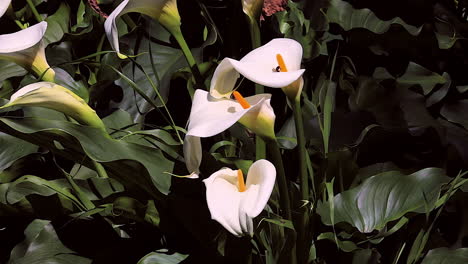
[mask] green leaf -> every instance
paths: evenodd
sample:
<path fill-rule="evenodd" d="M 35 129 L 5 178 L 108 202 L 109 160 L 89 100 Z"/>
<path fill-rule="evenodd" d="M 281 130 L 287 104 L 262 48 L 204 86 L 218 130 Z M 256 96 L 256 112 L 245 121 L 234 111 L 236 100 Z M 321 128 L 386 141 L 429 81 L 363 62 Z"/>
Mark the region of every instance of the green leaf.
<path fill-rule="evenodd" d="M 50 221 L 36 219 L 28 225 L 24 232 L 25 236 L 24 241 L 16 245 L 12 251 L 10 257 L 8 264 L 42 264 L 46 263 L 63 264 L 90 264 L 92 260 L 79 256 L 73 251 L 64 246 L 60 241 Z"/>
<path fill-rule="evenodd" d="M 180 254 L 180 253 L 167 254 L 164 252 L 152 252 L 143 257 L 137 264 L 176 264 L 180 263 L 186 259 L 189 255 Z"/>
<path fill-rule="evenodd" d="M 366 8 L 362 9 L 354 9 L 352 5 L 347 2 L 340 0 L 331 0 L 329 8 L 327 10 L 327 17 L 331 23 L 337 23 L 346 31 L 357 28 L 364 28 L 374 33 L 379 34 L 387 32 L 392 24 L 397 24 L 403 26 L 411 35 L 418 35 L 422 28 L 406 24 L 401 18 L 397 17 L 387 21 L 384 21 L 378 18 L 371 10 Z"/>
<path fill-rule="evenodd" d="M 451 249 L 445 248 L 437 248 L 429 251 L 425 258 L 423 259 L 422 264 L 463 264 L 468 263 L 468 248 Z"/>
<path fill-rule="evenodd" d="M 357 187 L 343 192 L 335 196 L 333 200 L 334 208 L 334 223 L 346 222 L 357 228 L 360 232 L 369 233 L 375 230 L 380 230 L 384 228 L 388 222 L 396 220 L 400 218 L 408 212 L 423 212 L 426 207 L 431 211 L 439 196 L 441 185 L 449 180 L 443 170 L 438 168 L 427 168 L 406 176 L 399 171 L 385 172 L 376 175 L 368 179 Z M 326 225 L 331 225 L 329 202 L 320 202 L 318 204 L 317 210 Z"/>
<path fill-rule="evenodd" d="M 0 172 L 6 169 L 15 161 L 32 153 L 37 152 L 38 146 L 32 144 L 28 142 L 1 132 L 0 133 Z"/>
<path fill-rule="evenodd" d="M 378 80 L 390 79 L 394 79 L 401 87 L 405 88 L 409 88 L 414 85 L 420 85 L 422 88 L 425 95 L 429 94 L 432 90 L 437 84 L 444 84 L 449 81 L 447 76 L 442 76 L 423 67 L 413 62 L 409 62 L 409 64 L 404 74 L 399 77 L 395 77 L 390 74 L 383 68 L 378 67 L 374 72 L 373 77 Z"/>
<path fill-rule="evenodd" d="M 166 194 L 169 192 L 171 177 L 164 172 L 172 171 L 173 163 L 165 158 L 159 149 L 153 148 L 131 143 L 115 140 L 110 138 L 99 129 L 87 126 L 80 125 L 62 121 L 30 118 L 16 119 L 0 118 L 0 130 L 6 130 L 14 135 L 26 140 L 48 148 L 56 153 L 79 163 L 83 162 L 85 156 L 103 164 L 110 172 L 112 176 L 116 177 L 119 181 L 138 195 L 143 190 L 152 197 L 157 197 L 161 193 Z M 56 149 L 50 139 L 53 138 L 64 146 L 65 150 Z M 129 161 L 136 161 L 141 167 Z M 90 163 L 87 167 L 93 167 Z"/>
<path fill-rule="evenodd" d="M 1 83 L 5 80 L 12 77 L 18 76 L 22 76 L 26 75 L 27 71 L 15 63 L 8 61 L 4 60 L 0 60 L 0 69 L 2 69 L 0 72 L 0 86 L 1 88 Z"/>
<path fill-rule="evenodd" d="M 85 28 L 89 26 L 91 24 L 92 16 L 90 13 L 92 11 L 88 9 L 84 1 L 82 0 L 81 0 L 77 11 L 76 18 L 76 24 L 71 27 L 72 32 L 78 31 L 76 30 L 80 28 Z"/>
<path fill-rule="evenodd" d="M 27 175 L 20 178 L 13 182 L 8 184 L 8 188 L 5 194 L 6 199 L 5 202 L 9 204 L 14 204 L 25 198 L 27 196 L 33 194 L 44 196 L 49 196 L 54 194 L 58 194 L 73 202 L 79 206 L 80 202 L 69 190 L 68 183 L 64 179 L 48 181 L 39 177 L 31 175 Z"/>
<path fill-rule="evenodd" d="M 332 232 L 328 232 L 326 233 L 321 233 L 317 238 L 317 240 L 328 240 L 336 243 L 339 248 L 343 251 L 346 252 L 350 252 L 360 249 L 354 242 L 350 241 L 342 241 L 335 237 L 335 234 Z"/>
<path fill-rule="evenodd" d="M 460 100 L 452 103 L 448 103 L 443 106 L 441 110 L 440 114 L 449 121 L 455 123 L 462 125 L 465 129 L 468 129 L 468 99 L 463 99 L 465 100 Z"/>
<path fill-rule="evenodd" d="M 140 53 L 145 53 L 135 58 L 136 62 L 142 67 L 155 84 L 164 101 L 168 99 L 171 78 L 173 73 L 179 69 L 188 66 L 181 50 L 161 45 L 151 42 L 146 38 L 142 38 L 137 47 L 133 47 Z M 145 114 L 154 107 L 142 97 L 136 93 L 129 83 L 122 79 L 118 79 L 115 83 L 123 88 L 123 100 L 116 104 L 119 108 L 128 112 L 131 116 L 134 122 L 139 122 Z M 123 67 L 122 73 L 134 81 L 139 88 L 150 98 L 155 98 L 156 94 L 153 88 L 143 72 L 136 67 L 131 62 Z M 152 56 L 157 72 L 157 77 L 153 70 L 150 57 L 148 53 L 149 50 L 148 45 L 151 45 Z M 133 37 L 131 46 L 137 41 Z M 157 100 L 160 105 L 161 100 Z"/>
<path fill-rule="evenodd" d="M 45 46 L 51 43 L 57 42 L 57 41 L 61 40 L 64 34 L 69 32 L 68 27 L 69 26 L 70 8 L 66 3 L 67 2 L 62 2 L 58 10 L 54 14 L 50 16 L 45 20 L 48 24 L 47 25 L 47 29 L 43 39 Z"/>

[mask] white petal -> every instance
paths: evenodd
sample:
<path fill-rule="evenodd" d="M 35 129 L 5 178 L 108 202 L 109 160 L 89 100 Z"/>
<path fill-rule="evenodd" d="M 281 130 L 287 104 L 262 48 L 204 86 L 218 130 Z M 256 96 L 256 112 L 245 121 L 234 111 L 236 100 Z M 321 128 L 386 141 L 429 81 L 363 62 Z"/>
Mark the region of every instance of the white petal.
<path fill-rule="evenodd" d="M 217 99 L 210 96 L 208 92 L 198 89 L 194 95 L 189 121 L 187 135 L 202 137 L 209 137 L 221 133 L 230 127 L 239 120 L 242 116 L 251 111 L 255 111 L 262 106 L 265 100 L 270 99 L 271 95 L 267 94 L 257 95 L 245 98 L 251 105 L 251 107 L 247 109 L 243 109 L 239 103 L 233 100 L 227 99 Z"/>
<path fill-rule="evenodd" d="M 39 83 L 34 83 L 26 86 L 20 89 L 13 94 L 10 98 L 10 102 L 11 102 L 24 95 L 32 91 L 36 90 L 40 88 L 51 88 L 56 85 L 56 84 L 49 82 L 37 82 Z"/>
<path fill-rule="evenodd" d="M 266 205 L 270 197 L 275 183 L 276 175 L 276 170 L 273 164 L 266 160 L 259 160 L 254 162 L 250 168 L 247 177 L 246 185 L 247 191 L 241 202 L 241 208 L 245 211 L 247 215 L 253 218 L 259 215 Z"/>
<path fill-rule="evenodd" d="M 238 211 L 239 209 L 239 218 L 241 229 L 244 234 L 249 234 L 251 237 L 254 233 L 254 230 L 252 217 L 249 216 L 244 210 L 241 204 Z M 241 202 L 242 204 L 243 197 L 245 196 L 245 192 L 241 194 Z"/>
<path fill-rule="evenodd" d="M 199 171 L 199 167 L 201 163 L 202 155 L 202 151 L 200 139 L 201 138 L 187 135 L 184 140 L 183 149 L 184 157 L 186 166 L 189 173 L 191 173 L 192 177 L 194 177 L 198 178 Z"/>
<path fill-rule="evenodd" d="M 264 68 L 274 69 L 278 64 L 276 57 L 277 53 L 281 55 L 286 65 L 288 71 L 295 71 L 300 70 L 300 66 L 302 58 L 302 47 L 300 43 L 292 39 L 282 38 L 278 38 L 272 40 L 266 44 L 258 48 L 253 50 L 241 59 L 240 62 L 245 63 L 255 63 L 259 66 L 266 67 Z"/>
<path fill-rule="evenodd" d="M 268 87 L 279 88 L 287 86 L 296 80 L 304 73 L 305 69 L 300 69 L 300 65 L 302 58 L 302 46 L 295 40 L 283 38 L 274 39 L 266 44 L 250 52 L 239 61 L 229 58 L 225 58 L 218 66 L 214 73 L 210 88 L 211 95 L 217 98 L 224 97 L 228 97 L 233 89 L 238 76 L 236 71 L 248 79 L 254 82 Z M 278 65 L 276 55 L 281 54 L 287 68 L 288 72 L 275 72 Z"/>
<path fill-rule="evenodd" d="M 35 45 L 40 42 L 47 28 L 47 22 L 44 21 L 37 24 L 17 32 L 9 34 L 0 35 L 0 57 L 2 53 L 10 53 L 20 51 L 31 47 Z"/>
<path fill-rule="evenodd" d="M 221 169 L 213 174 L 208 178 L 204 180 L 206 187 L 206 197 L 209 210 L 212 218 L 218 222 L 231 233 L 237 236 L 241 236 L 243 233 L 240 223 L 239 214 L 239 206 L 241 198 L 241 194 L 238 190 L 236 185 L 237 177 L 237 171 L 229 169 Z"/>
<path fill-rule="evenodd" d="M 116 19 L 120 16 L 122 11 L 126 6 L 128 4 L 129 0 L 123 0 L 120 5 L 109 15 L 104 24 L 105 31 L 108 39 L 113 49 L 119 54 L 120 54 L 118 34 L 118 32 L 116 23 Z"/>
<path fill-rule="evenodd" d="M 154 19 L 158 19 L 164 6 L 170 1 L 168 0 L 136 0 L 128 1 L 130 0 L 125 0 L 121 2 L 121 3 L 109 16 L 106 20 L 104 24 L 105 31 L 108 39 L 112 47 L 119 54 L 117 55 L 123 59 L 127 57 L 120 53 L 119 42 L 118 36 L 119 36 L 116 23 L 116 19 L 122 15 L 127 13 L 134 12 L 142 13 L 151 17 Z"/>
<path fill-rule="evenodd" d="M 293 71 L 283 72 L 276 72 L 275 69 L 278 65 L 278 62 L 272 63 L 268 63 L 244 62 L 240 61 L 230 60 L 234 68 L 241 74 L 248 79 L 256 83 L 269 87 L 276 88 L 280 88 L 286 86 L 290 84 L 299 78 L 303 74 L 305 70 L 301 69 Z"/>
<path fill-rule="evenodd" d="M 11 2 L 11 0 L 1 0 L 0 3 L 0 17 L 4 16 L 3 15 L 7 10 Z"/>
<path fill-rule="evenodd" d="M 211 82 L 210 89 L 210 95 L 216 98 L 220 98 L 225 97 L 229 99 L 236 82 L 240 75 L 233 66 L 231 62 L 235 60 L 228 58 L 224 58 L 221 62 L 217 67 L 213 75 Z"/>

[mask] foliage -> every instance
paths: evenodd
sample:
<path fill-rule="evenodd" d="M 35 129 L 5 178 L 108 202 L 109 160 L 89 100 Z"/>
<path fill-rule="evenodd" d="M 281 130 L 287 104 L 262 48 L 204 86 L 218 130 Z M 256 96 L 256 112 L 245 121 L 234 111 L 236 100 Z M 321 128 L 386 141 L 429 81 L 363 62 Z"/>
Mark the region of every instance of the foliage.
<path fill-rule="evenodd" d="M 47 29 L 39 42 L 32 43 L 26 38 L 0 42 L 0 106 L 7 105 L 12 95 L 27 85 L 43 81 L 54 82 L 77 94 L 71 100 L 93 108 L 87 113 L 78 109 L 71 115 L 66 102 L 56 108 L 25 105 L 0 108 L 0 263 L 300 263 L 467 263 L 467 211 L 468 127 L 467 28 L 466 1 L 437 0 L 431 1 L 298 0 L 280 1 L 264 0 L 266 7 L 282 10 L 270 16 L 272 10 L 264 10 L 259 21 L 246 10 L 253 4 L 242 0 L 152 1 L 130 0 L 133 6 L 152 4 L 114 17 L 110 14 L 126 1 L 98 0 L 30 0 L 0 2 L 0 10 L 7 10 L 0 18 L 0 38 L 46 21 Z M 237 97 L 217 99 L 204 95 L 205 116 L 190 116 L 196 89 L 209 91 L 215 82 L 222 82 L 223 92 L 234 90 L 246 95 L 254 107 L 231 126 L 229 122 L 205 125 L 203 121 L 222 112 L 229 115 L 251 107 Z M 208 206 L 207 179 L 224 167 L 230 168 L 232 179 L 219 175 L 230 184 L 225 190 L 234 192 L 239 201 L 216 196 L 218 212 Z M 267 172 L 276 176 L 275 188 L 266 191 L 258 177 L 241 183 L 243 175 L 258 175 L 260 170 L 247 173 L 259 159 L 267 159 L 275 166 Z M 255 53 L 274 38 L 294 39 L 302 48 L 301 56 L 292 68 L 293 47 L 278 46 L 271 57 L 255 57 Z M 290 72 L 296 74 L 302 69 L 306 70 L 299 79 L 280 89 L 270 88 Z M 81 121 L 84 114 L 97 114 L 101 127 L 94 127 Z M 263 127 L 274 122 L 275 135 L 264 138 Z M 253 101 L 259 93 L 271 93 L 271 100 Z M 195 135 L 192 130 L 195 118 L 204 131 Z M 227 106 L 209 109 L 208 104 L 215 101 Z M 38 98 L 52 105 L 57 102 L 50 96 Z M 245 209 L 230 214 L 229 207 Z M 51 66 L 42 72 L 38 64 Z M 212 219 L 223 218 L 223 225 Z M 218 181 L 211 186 L 226 186 Z"/>

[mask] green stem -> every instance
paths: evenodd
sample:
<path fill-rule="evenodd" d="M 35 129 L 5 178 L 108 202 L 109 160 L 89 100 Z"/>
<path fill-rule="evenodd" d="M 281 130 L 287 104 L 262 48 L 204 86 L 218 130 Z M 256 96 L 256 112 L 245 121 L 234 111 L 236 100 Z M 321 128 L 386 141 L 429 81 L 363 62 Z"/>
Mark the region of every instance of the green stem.
<path fill-rule="evenodd" d="M 202 76 L 200 70 L 196 61 L 182 34 L 180 27 L 174 27 L 172 28 L 168 28 L 169 31 L 174 37 L 178 43 L 186 59 L 195 80 L 195 84 L 198 88 L 206 90 Z"/>
<path fill-rule="evenodd" d="M 33 14 L 38 22 L 42 22 L 43 20 L 43 19 L 39 13 L 38 12 L 33 2 L 31 1 L 33 0 L 26 0 Z"/>
<path fill-rule="evenodd" d="M 24 25 L 18 20 L 14 20 L 15 23 L 19 26 L 21 30 L 28 28 Z"/>
<path fill-rule="evenodd" d="M 91 160 L 95 168 L 95 170 L 100 178 L 109 178 L 107 173 L 104 167 L 98 162 L 92 159 Z"/>
<path fill-rule="evenodd" d="M 95 205 L 87 198 L 85 194 L 81 189 L 74 181 L 70 174 L 69 174 L 64 171 L 63 172 L 63 173 L 80 201 L 82 203 L 86 210 L 88 210 L 88 211 L 95 208 Z"/>
<path fill-rule="evenodd" d="M 288 183 L 286 177 L 283 162 L 279 147 L 276 139 L 270 139 L 266 141 L 269 152 L 273 163 L 277 171 L 277 180 L 278 186 L 280 193 L 280 198 L 279 200 L 282 211 L 281 214 L 284 219 L 292 221 L 291 202 L 290 203 Z M 295 253 L 297 252 L 295 244 L 293 246 L 291 252 L 290 259 L 289 263 L 293 264 L 297 264 L 297 257 Z M 292 243 L 294 243 L 295 237 L 295 231 L 288 229 L 288 236 L 291 236 L 293 239 Z"/>
<path fill-rule="evenodd" d="M 249 28 L 251 40 L 252 49 L 255 49 L 261 46 L 261 38 L 260 29 L 258 24 L 256 20 L 252 19 L 248 16 L 246 16 L 247 20 L 249 24 Z M 266 155 L 266 147 L 265 142 L 261 137 L 257 136 L 256 137 L 256 160 L 263 159 L 265 159 Z M 261 85 L 256 83 L 255 86 L 255 94 L 260 94 L 264 93 L 264 87 Z"/>
<path fill-rule="evenodd" d="M 305 202 L 305 201 L 309 201 L 309 192 L 308 177 L 306 159 L 306 154 L 304 128 L 302 116 L 302 112 L 300 100 L 300 93 L 295 99 L 293 106 L 294 117 L 296 130 L 297 142 L 297 147 L 299 164 L 300 174 L 300 180 L 301 200 Z M 307 207 L 305 206 L 300 208 L 299 226 L 297 244 L 298 244 L 297 251 L 298 258 L 300 263 L 305 263 L 306 253 L 308 253 L 307 247 L 308 221 L 308 214 Z"/>
<path fill-rule="evenodd" d="M 286 177 L 282 159 L 279 147 L 276 139 L 272 139 L 267 141 L 267 145 L 269 152 L 271 155 L 272 163 L 274 164 L 277 171 L 277 180 L 278 186 L 280 193 L 280 206 L 282 210 L 282 215 L 284 219 L 288 220 L 292 220 L 291 207 L 288 188 L 288 183 Z"/>

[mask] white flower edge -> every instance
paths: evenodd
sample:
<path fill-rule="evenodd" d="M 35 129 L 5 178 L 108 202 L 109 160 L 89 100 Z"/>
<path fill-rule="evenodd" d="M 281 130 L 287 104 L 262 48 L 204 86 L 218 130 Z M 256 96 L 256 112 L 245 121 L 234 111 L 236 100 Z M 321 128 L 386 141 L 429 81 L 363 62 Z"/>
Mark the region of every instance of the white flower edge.
<path fill-rule="evenodd" d="M 14 33 L 0 35 L 0 57 L 4 53 L 9 53 L 21 51 L 29 48 L 39 43 L 42 39 L 46 31 L 47 27 L 47 22 L 43 21 L 30 27 Z"/>
<path fill-rule="evenodd" d="M 201 163 L 202 155 L 202 149 L 201 145 L 200 138 L 195 136 L 186 135 L 183 146 L 183 151 L 185 160 L 186 168 L 190 174 L 187 178 L 195 179 L 199 177 L 199 172 L 200 174 L 199 168 Z"/>
<path fill-rule="evenodd" d="M 227 168 L 217 171 L 204 181 L 206 188 L 206 197 L 208 206 L 212 219 L 218 222 L 231 233 L 236 236 L 241 236 L 245 234 L 253 235 L 253 227 L 252 218 L 258 216 L 267 204 L 274 186 L 276 175 L 276 169 L 268 160 L 258 160 L 252 164 L 247 174 L 246 189 L 244 192 L 239 192 L 237 184 L 237 171 Z"/>
<path fill-rule="evenodd" d="M 2 17 L 7 10 L 11 2 L 11 0 L 1 0 L 0 3 L 0 17 Z"/>
<path fill-rule="evenodd" d="M 106 35 L 110 43 L 112 48 L 116 51 L 119 57 L 123 59 L 127 58 L 127 56 L 120 53 L 120 49 L 118 35 L 118 31 L 116 23 L 116 19 L 122 15 L 132 12 L 136 12 L 147 15 L 154 19 L 158 20 L 163 12 L 163 10 L 166 6 L 171 12 L 175 8 L 175 20 L 177 20 L 178 13 L 177 9 L 177 5 L 175 0 L 125 0 L 120 3 L 108 17 L 104 23 L 104 27 Z M 163 22 L 166 22 L 171 19 L 167 19 Z M 179 25 L 180 23 L 180 16 L 179 18 Z"/>
<path fill-rule="evenodd" d="M 272 40 L 266 44 L 258 48 L 253 50 L 241 59 L 240 61 L 229 58 L 223 59 L 216 69 L 211 82 L 210 93 L 213 97 L 218 98 L 224 97 L 229 98 L 239 76 L 239 73 L 248 79 L 254 82 L 268 87 L 277 88 L 282 88 L 292 83 L 302 76 L 305 70 L 300 68 L 300 64 L 302 59 L 302 48 L 301 44 L 294 40 L 285 38 L 280 38 Z M 287 67 L 288 72 L 277 72 L 276 69 L 278 65 L 277 54 L 281 55 Z"/>
<path fill-rule="evenodd" d="M 251 96 L 245 98 L 249 103 L 252 106 L 244 110 L 239 103 L 234 100 L 228 99 L 217 99 L 213 97 L 207 92 L 197 88 L 193 98 L 191 111 L 189 119 L 189 123 L 187 135 L 201 137 L 209 137 L 220 133 L 226 130 L 243 117 L 251 113 L 257 113 L 262 110 L 264 105 L 268 105 L 270 104 L 271 94 L 263 94 Z M 267 114 L 274 118 L 274 114 L 270 105 L 271 112 Z"/>

